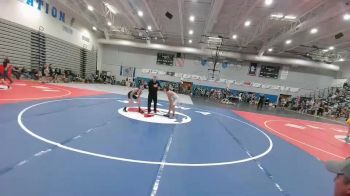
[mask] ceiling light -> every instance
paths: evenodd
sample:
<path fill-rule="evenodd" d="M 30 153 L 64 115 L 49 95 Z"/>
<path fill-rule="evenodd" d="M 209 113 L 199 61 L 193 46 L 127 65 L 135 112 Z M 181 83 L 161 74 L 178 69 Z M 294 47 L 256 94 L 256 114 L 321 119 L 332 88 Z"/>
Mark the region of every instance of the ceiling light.
<path fill-rule="evenodd" d="M 104 4 L 111 13 L 116 14 L 117 14 L 116 8 L 108 3 L 105 2 Z"/>
<path fill-rule="evenodd" d="M 189 30 L 189 34 L 192 35 L 193 34 L 193 30 Z"/>
<path fill-rule="evenodd" d="M 342 58 L 340 59 L 338 60 L 342 62 L 345 60 Z"/>
<path fill-rule="evenodd" d="M 273 51 L 273 48 L 269 48 L 268 51 L 271 52 Z"/>
<path fill-rule="evenodd" d="M 148 30 L 152 30 L 152 28 L 150 25 L 148 26 L 147 27 Z"/>
<path fill-rule="evenodd" d="M 190 21 L 193 22 L 195 21 L 195 18 L 192 14 L 189 18 Z"/>
<path fill-rule="evenodd" d="M 284 17 L 285 19 L 294 20 L 296 19 L 296 16 L 290 15 L 288 15 Z"/>
<path fill-rule="evenodd" d="M 274 18 L 278 18 L 279 19 L 284 17 L 284 15 L 282 14 L 271 14 L 270 17 Z"/>
<path fill-rule="evenodd" d="M 237 39 L 237 35 L 235 33 L 232 37 L 232 39 Z"/>
<path fill-rule="evenodd" d="M 334 46 L 330 46 L 329 49 L 330 50 L 334 50 L 336 48 Z"/>
<path fill-rule="evenodd" d="M 153 39 L 157 40 L 159 38 L 156 37 Z"/>
<path fill-rule="evenodd" d="M 316 28 L 314 28 L 310 30 L 311 35 L 312 34 L 316 34 L 318 31 L 318 29 Z"/>
<path fill-rule="evenodd" d="M 286 40 L 285 44 L 286 43 L 287 44 L 291 44 L 292 42 L 292 40 Z"/>
<path fill-rule="evenodd" d="M 95 31 L 97 31 L 97 28 L 94 26 L 91 28 Z"/>
<path fill-rule="evenodd" d="M 142 17 L 143 16 L 143 12 L 142 11 L 138 11 L 138 16 Z"/>
<path fill-rule="evenodd" d="M 247 27 L 251 25 L 251 20 L 250 22 L 249 20 L 245 22 L 244 25 L 245 26 Z"/>
<path fill-rule="evenodd" d="M 265 5 L 267 5 L 267 6 L 272 4 L 273 2 L 273 0 L 265 0 Z"/>
<path fill-rule="evenodd" d="M 327 49 L 325 49 L 321 51 L 325 52 L 328 52 L 330 50 Z"/>
<path fill-rule="evenodd" d="M 89 11 L 93 11 L 95 9 L 90 5 L 87 6 L 87 7 Z"/>
<path fill-rule="evenodd" d="M 192 40 L 187 41 L 191 44 L 192 42 Z"/>
<path fill-rule="evenodd" d="M 350 14 L 344 14 L 343 18 L 345 19 L 343 20 L 350 20 Z"/>
<path fill-rule="evenodd" d="M 108 21 L 107 25 L 110 26 L 112 25 L 112 23 Z"/>

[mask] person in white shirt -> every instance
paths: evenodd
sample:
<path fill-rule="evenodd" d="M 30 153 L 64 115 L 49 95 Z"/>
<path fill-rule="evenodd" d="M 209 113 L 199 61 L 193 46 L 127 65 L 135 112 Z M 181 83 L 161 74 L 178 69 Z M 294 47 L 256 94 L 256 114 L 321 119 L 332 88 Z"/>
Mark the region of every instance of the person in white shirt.
<path fill-rule="evenodd" d="M 168 98 L 169 104 L 168 114 L 164 115 L 165 116 L 170 118 L 174 118 L 175 116 L 175 106 L 178 104 L 179 96 L 173 91 L 169 89 L 171 88 L 167 87 L 165 88 L 165 92 Z"/>

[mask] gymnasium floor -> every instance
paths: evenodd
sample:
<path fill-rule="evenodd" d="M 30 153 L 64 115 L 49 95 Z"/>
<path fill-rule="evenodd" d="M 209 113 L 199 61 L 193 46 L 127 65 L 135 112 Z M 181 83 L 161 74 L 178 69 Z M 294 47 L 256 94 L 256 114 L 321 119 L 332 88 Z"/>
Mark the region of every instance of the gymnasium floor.
<path fill-rule="evenodd" d="M 193 104 L 189 97 L 181 96 L 182 103 L 178 109 L 177 118 L 170 120 L 160 115 L 149 116 L 145 117 L 131 109 L 126 113 L 122 111 L 126 101 L 124 93 L 128 90 L 119 86 L 74 85 L 53 85 L 22 81 L 17 81 L 12 90 L 0 91 L 0 196 L 33 195 L 37 196 L 58 195 L 72 196 L 81 195 L 87 196 L 100 195 L 157 195 L 163 196 L 180 195 L 251 195 L 283 196 L 290 195 L 302 196 L 333 195 L 333 175 L 326 171 L 322 161 L 331 159 L 340 160 L 350 155 L 350 149 L 343 139 L 347 129 L 344 125 L 312 121 L 253 112 L 211 106 L 210 104 Z M 160 93 L 159 111 L 161 115 L 168 108 L 164 93 Z M 114 87 L 110 90 L 96 91 L 100 89 Z"/>

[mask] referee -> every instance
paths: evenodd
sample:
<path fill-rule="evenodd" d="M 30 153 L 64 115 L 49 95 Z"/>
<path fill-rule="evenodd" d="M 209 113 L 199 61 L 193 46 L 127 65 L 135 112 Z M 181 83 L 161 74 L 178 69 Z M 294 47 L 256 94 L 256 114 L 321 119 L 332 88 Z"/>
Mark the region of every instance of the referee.
<path fill-rule="evenodd" d="M 160 84 L 158 80 L 157 82 L 157 77 L 155 76 L 153 76 L 153 78 L 150 82 L 149 80 L 148 87 L 149 92 L 148 97 L 148 113 L 152 112 L 151 111 L 151 104 L 153 100 L 154 106 L 154 113 L 157 113 L 157 93 L 160 88 Z"/>

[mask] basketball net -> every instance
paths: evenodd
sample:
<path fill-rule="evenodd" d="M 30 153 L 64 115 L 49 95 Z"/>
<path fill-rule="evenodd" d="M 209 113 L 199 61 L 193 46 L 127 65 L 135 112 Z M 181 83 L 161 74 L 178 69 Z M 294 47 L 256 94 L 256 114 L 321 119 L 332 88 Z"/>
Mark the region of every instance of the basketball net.
<path fill-rule="evenodd" d="M 220 38 L 209 38 L 208 40 L 208 44 L 209 48 L 211 51 L 211 63 L 209 63 L 208 75 L 208 79 L 217 81 L 220 80 L 220 72 L 219 65 L 221 62 L 222 64 L 220 56 L 221 57 L 223 53 L 221 50 L 222 43 L 222 39 Z"/>

